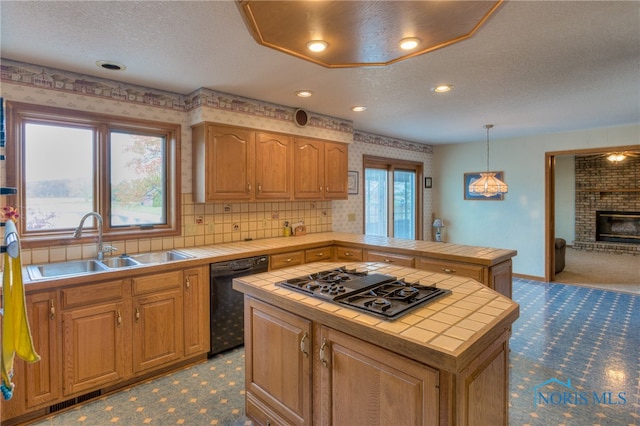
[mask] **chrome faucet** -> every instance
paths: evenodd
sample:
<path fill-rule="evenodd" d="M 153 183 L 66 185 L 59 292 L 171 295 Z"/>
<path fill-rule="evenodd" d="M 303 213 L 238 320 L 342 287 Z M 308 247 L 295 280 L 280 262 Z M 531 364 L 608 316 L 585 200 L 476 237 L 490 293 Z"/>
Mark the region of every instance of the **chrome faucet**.
<path fill-rule="evenodd" d="M 111 245 L 107 246 L 103 246 L 103 240 L 102 242 L 103 234 L 103 220 L 100 214 L 96 212 L 89 212 L 82 217 L 79 226 L 75 230 L 73 234 L 74 238 L 80 238 L 82 235 L 82 230 L 86 219 L 91 216 L 95 217 L 97 221 L 98 238 L 97 245 L 97 260 L 104 260 L 104 252 L 110 252 L 117 249 Z"/>

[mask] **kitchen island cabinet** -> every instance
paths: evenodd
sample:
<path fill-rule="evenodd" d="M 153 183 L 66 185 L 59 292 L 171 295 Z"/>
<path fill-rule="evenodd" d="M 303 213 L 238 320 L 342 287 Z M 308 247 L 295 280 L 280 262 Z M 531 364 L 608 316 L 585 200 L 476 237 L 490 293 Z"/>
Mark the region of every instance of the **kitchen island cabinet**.
<path fill-rule="evenodd" d="M 237 278 L 234 282 L 234 288 L 245 293 L 247 388 L 247 414 L 256 424 L 383 425 L 400 422 L 404 425 L 506 425 L 508 420 L 508 342 L 511 325 L 518 316 L 518 304 L 473 280 L 379 263 L 351 263 L 345 267 L 404 277 L 410 281 L 436 282 L 439 287 L 451 290 L 452 294 L 413 311 L 392 322 L 274 285 L 284 277 L 296 277 L 328 269 L 328 264 L 314 263 L 269 273 Z M 311 396 L 305 396 L 309 391 L 307 379 L 311 381 Z M 308 403 L 312 412 L 307 414 Z"/>

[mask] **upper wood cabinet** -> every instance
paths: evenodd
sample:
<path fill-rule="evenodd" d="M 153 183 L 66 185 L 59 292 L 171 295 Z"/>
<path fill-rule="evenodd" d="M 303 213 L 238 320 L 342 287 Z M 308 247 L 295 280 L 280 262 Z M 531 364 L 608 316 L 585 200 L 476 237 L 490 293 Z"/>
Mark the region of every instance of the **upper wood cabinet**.
<path fill-rule="evenodd" d="M 344 199 L 348 198 L 347 189 L 348 145 L 340 143 L 330 142 L 307 138 L 295 138 L 294 161 L 294 198 L 299 199 Z"/>
<path fill-rule="evenodd" d="M 222 200 L 236 201 L 241 200 L 245 201 L 265 199 L 288 200 L 292 198 L 293 178 L 293 141 L 290 136 L 232 126 L 220 125 L 212 123 L 202 123 L 192 127 L 193 147 L 193 171 L 194 201 L 199 202 Z"/>

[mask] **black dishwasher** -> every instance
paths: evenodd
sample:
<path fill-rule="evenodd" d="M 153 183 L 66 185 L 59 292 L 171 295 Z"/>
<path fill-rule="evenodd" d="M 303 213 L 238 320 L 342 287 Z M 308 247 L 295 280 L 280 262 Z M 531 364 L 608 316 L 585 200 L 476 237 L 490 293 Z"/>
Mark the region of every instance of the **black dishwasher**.
<path fill-rule="evenodd" d="M 263 255 L 254 257 L 210 264 L 210 316 L 211 346 L 208 355 L 210 357 L 216 354 L 244 344 L 244 307 L 243 294 L 232 288 L 232 280 L 238 277 L 268 271 L 268 257 Z"/>

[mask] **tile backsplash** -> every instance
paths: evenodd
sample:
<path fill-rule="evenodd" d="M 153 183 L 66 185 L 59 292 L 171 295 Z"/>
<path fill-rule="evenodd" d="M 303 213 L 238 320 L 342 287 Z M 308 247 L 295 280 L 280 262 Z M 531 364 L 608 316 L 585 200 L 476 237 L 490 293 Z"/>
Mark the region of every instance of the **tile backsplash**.
<path fill-rule="evenodd" d="M 143 252 L 193 247 L 245 240 L 249 238 L 256 239 L 284 236 L 284 222 L 294 223 L 304 221 L 308 233 L 332 232 L 332 201 L 302 201 L 243 203 L 193 203 L 191 193 L 184 193 L 182 197 L 182 231 L 180 237 L 146 238 L 123 240 L 112 240 L 106 237 L 104 242 L 117 248 L 112 255 L 131 254 Z M 96 257 L 96 243 L 46 247 L 21 250 L 22 265 L 44 263 Z"/>

